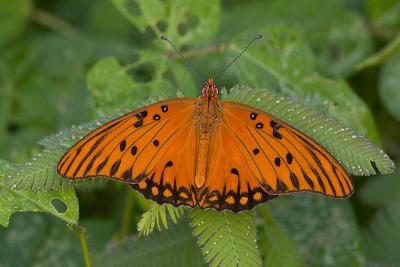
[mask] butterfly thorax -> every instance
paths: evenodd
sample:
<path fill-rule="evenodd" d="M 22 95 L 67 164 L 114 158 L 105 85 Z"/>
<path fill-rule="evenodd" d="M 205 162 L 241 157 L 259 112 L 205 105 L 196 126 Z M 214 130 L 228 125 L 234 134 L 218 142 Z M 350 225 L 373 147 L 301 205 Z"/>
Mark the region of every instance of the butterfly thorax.
<path fill-rule="evenodd" d="M 212 143 L 213 135 L 215 129 L 220 120 L 222 109 L 222 105 L 218 99 L 218 89 L 212 79 L 209 79 L 203 87 L 201 96 L 199 97 L 197 102 L 195 119 L 197 140 L 196 145 L 196 155 L 195 178 L 195 184 L 197 188 L 201 188 L 205 183 L 207 175 L 207 172 L 210 155 L 210 147 Z"/>

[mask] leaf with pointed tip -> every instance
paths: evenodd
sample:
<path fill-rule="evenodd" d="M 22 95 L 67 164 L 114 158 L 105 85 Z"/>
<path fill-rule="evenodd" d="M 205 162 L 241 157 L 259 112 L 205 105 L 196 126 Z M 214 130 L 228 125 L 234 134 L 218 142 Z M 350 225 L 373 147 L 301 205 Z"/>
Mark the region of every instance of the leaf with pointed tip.
<path fill-rule="evenodd" d="M 78 219 L 78 202 L 74 190 L 61 190 L 50 192 L 34 192 L 21 190 L 17 190 L 7 184 L 8 175 L 13 166 L 4 160 L 0 160 L 0 225 L 7 226 L 11 215 L 16 212 L 24 212 L 28 211 L 41 212 L 47 212 L 69 223 L 77 223 Z"/>

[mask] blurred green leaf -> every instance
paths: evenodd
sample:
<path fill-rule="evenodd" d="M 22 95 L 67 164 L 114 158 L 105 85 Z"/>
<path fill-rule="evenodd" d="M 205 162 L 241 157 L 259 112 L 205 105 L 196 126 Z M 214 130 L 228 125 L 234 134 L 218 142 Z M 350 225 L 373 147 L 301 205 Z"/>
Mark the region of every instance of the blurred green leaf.
<path fill-rule="evenodd" d="M 1 1 L 0 4 L 0 46 L 6 43 L 17 36 L 24 28 L 28 21 L 33 5 L 30 0 L 15 0 L 11 1 Z"/>
<path fill-rule="evenodd" d="M 114 58 L 106 58 L 98 62 L 88 73 L 87 82 L 93 97 L 93 100 L 98 116 L 109 115 L 121 110 L 132 110 L 140 104 L 144 103 L 147 97 L 152 96 L 162 96 L 167 93 L 171 96 L 176 96 L 176 91 L 180 91 L 186 95 L 191 96 L 195 95 L 196 89 L 192 79 L 185 68 L 178 63 L 172 60 L 168 61 L 166 57 L 161 55 L 156 51 L 145 50 L 138 53 L 139 58 L 135 61 L 125 66 L 121 66 L 119 62 Z M 134 75 L 129 75 L 128 71 L 132 71 Z"/>
<path fill-rule="evenodd" d="M 320 76 L 315 69 L 315 60 L 310 50 L 295 31 L 285 26 L 276 26 L 258 29 L 264 33 L 265 37 L 253 45 L 251 49 L 246 52 L 235 66 L 235 70 L 238 78 L 241 83 L 249 85 L 254 88 L 265 88 L 275 90 L 300 99 L 310 105 L 328 113 L 334 117 L 355 129 L 357 133 L 365 135 L 376 143 L 378 142 L 378 134 L 371 113 L 366 105 L 351 89 L 344 81 L 325 78 Z M 236 38 L 229 48 L 228 52 L 232 58 L 238 54 L 248 39 L 249 34 L 242 34 Z"/>
<path fill-rule="evenodd" d="M 148 26 L 156 34 L 157 38 L 164 33 L 175 42 L 179 48 L 183 45 L 192 44 L 206 40 L 212 37 L 217 32 L 219 24 L 220 10 L 219 0 L 204 1 L 188 0 L 175 0 L 163 1 L 157 0 L 153 1 L 135 0 L 113 0 L 113 2 L 123 15 L 143 33 Z"/>
<path fill-rule="evenodd" d="M 377 208 L 386 206 L 388 204 L 395 202 L 400 202 L 400 168 L 397 168 L 393 174 L 389 175 L 372 177 L 366 181 L 360 189 L 358 195 L 361 200 L 365 203 L 372 206 Z M 400 162 L 397 162 L 396 166 L 399 166 Z"/>
<path fill-rule="evenodd" d="M 390 113 L 393 117 L 400 121 L 400 60 L 400 53 L 398 53 L 385 63 L 381 71 L 381 76 L 379 82 L 379 94 L 382 101 L 386 108 Z"/>
<path fill-rule="evenodd" d="M 138 238 L 133 236 L 125 240 L 121 246 L 108 249 L 108 252 L 101 254 L 98 253 L 93 255 L 93 266 L 131 266 L 134 264 L 138 264 L 142 267 L 152 266 L 179 267 L 194 266 L 192 267 L 202 266 L 206 266 L 203 260 L 199 249 L 190 231 L 188 219 L 185 219 L 176 224 L 171 225 L 168 230 L 155 233 L 145 238 Z"/>
<path fill-rule="evenodd" d="M 304 266 L 303 261 L 299 255 L 298 249 L 292 238 L 284 227 L 272 217 L 266 205 L 261 205 L 258 209 L 261 213 L 261 236 L 260 238 L 261 250 L 263 253 L 263 260 L 264 266 L 285 267 L 285 266 L 298 267 Z"/>
<path fill-rule="evenodd" d="M 371 260 L 388 264 L 392 266 L 399 266 L 400 264 L 399 244 L 400 236 L 400 201 L 388 204 L 388 205 L 374 216 L 367 229 L 362 233 L 365 241 L 366 253 Z"/>
<path fill-rule="evenodd" d="M 263 26 L 280 25 L 286 25 L 292 27 L 302 34 L 317 56 L 315 60 L 319 66 L 319 71 L 335 76 L 340 75 L 349 75 L 353 70 L 353 66 L 367 55 L 371 51 L 372 45 L 372 40 L 367 28 L 360 15 L 348 9 L 338 1 L 330 1 L 308 0 L 294 1 L 274 0 L 272 1 L 256 2 L 243 5 L 238 5 L 236 8 L 228 10 L 223 14 L 222 27 L 221 33 L 231 39 L 231 36 L 237 35 L 239 31 L 250 31 L 254 34 L 259 31 L 258 28 Z M 283 56 L 286 54 L 277 54 L 276 56 Z"/>
<path fill-rule="evenodd" d="M 400 26 L 400 2 L 397 0 L 365 0 L 366 10 L 368 15 L 374 25 L 378 30 L 389 31 L 397 32 Z"/>
<path fill-rule="evenodd" d="M 0 162 L 0 225 L 7 226 L 11 215 L 16 212 L 24 212 L 28 211 L 43 212 L 47 212 L 69 223 L 77 223 L 79 215 L 78 212 L 78 202 L 74 190 L 62 190 L 50 192 L 35 192 L 19 190 L 15 190 L 13 186 L 10 187 L 7 183 L 8 176 L 12 167 L 10 164 L 2 160 Z"/>
<path fill-rule="evenodd" d="M 271 212 L 278 221 L 288 230 L 289 234 L 295 241 L 301 257 L 306 261 L 306 266 L 316 266 L 320 267 L 327 266 L 364 266 L 365 260 L 361 237 L 353 211 L 348 201 L 329 198 L 307 193 L 300 193 L 277 198 L 278 199 L 271 201 L 269 205 Z"/>
<path fill-rule="evenodd" d="M 261 266 L 262 262 L 258 249 L 255 224 L 252 212 L 245 211 L 240 213 L 235 214 L 230 211 L 217 211 L 210 209 L 202 210 L 198 208 L 194 208 L 191 213 L 191 225 L 193 229 L 193 234 L 196 238 L 199 246 L 201 247 L 203 256 L 206 262 L 211 266 Z"/>
<path fill-rule="evenodd" d="M 8 228 L 0 228 L 0 238 L 3 242 L 0 252 L 0 265 L 5 266 L 17 266 L 22 267 L 33 266 L 38 267 L 67 266 L 74 267 L 83 266 L 83 258 L 78 237 L 66 227 L 65 223 L 40 214 L 29 213 L 23 214 L 16 214 L 13 219 Z M 90 220 L 83 220 L 82 224 L 86 226 L 90 230 L 87 237 L 91 252 L 102 251 L 106 243 L 110 239 L 112 228 L 110 222 L 98 219 L 92 219 Z"/>

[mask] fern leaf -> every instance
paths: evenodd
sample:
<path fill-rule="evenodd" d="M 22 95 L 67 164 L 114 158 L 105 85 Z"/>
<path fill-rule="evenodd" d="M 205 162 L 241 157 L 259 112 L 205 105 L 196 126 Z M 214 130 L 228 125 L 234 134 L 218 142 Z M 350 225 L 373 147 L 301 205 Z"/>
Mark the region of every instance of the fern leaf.
<path fill-rule="evenodd" d="M 141 219 L 138 223 L 138 227 L 139 235 L 147 236 L 152 233 L 155 227 L 160 231 L 163 229 L 168 229 L 168 221 L 167 216 L 171 220 L 176 224 L 179 218 L 183 215 L 184 211 L 184 207 L 176 208 L 169 204 L 161 205 L 157 205 L 159 204 L 153 202 L 149 210 L 143 214 Z"/>
<path fill-rule="evenodd" d="M 273 115 L 300 130 L 313 138 L 330 152 L 346 169 L 350 173 L 356 175 L 388 174 L 393 172 L 395 167 L 394 162 L 380 149 L 363 136 L 358 135 L 351 129 L 338 120 L 327 116 L 295 101 L 265 89 L 253 89 L 243 86 L 235 86 L 229 92 L 222 90 L 223 99 L 229 101 L 238 101 L 260 109 Z"/>
<path fill-rule="evenodd" d="M 244 212 L 237 214 L 227 211 L 202 210 L 198 208 L 194 208 L 191 213 L 191 225 L 193 228 L 193 234 L 197 239 L 198 243 L 201 248 L 204 259 L 211 266 L 261 266 L 261 259 L 258 250 L 256 236 L 256 229 L 252 212 Z"/>

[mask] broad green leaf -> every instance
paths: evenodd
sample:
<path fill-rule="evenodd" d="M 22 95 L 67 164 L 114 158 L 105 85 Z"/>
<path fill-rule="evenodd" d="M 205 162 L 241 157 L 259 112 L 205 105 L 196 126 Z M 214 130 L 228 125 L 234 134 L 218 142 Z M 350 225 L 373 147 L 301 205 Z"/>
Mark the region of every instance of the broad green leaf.
<path fill-rule="evenodd" d="M 191 78 L 186 69 L 178 63 L 173 61 L 168 61 L 166 57 L 159 54 L 155 51 L 147 51 L 140 51 L 138 60 L 125 66 L 121 66 L 119 62 L 114 58 L 106 58 L 98 62 L 90 71 L 87 78 L 88 85 L 91 92 L 96 111 L 99 116 L 109 115 L 121 110 L 133 110 L 139 103 L 143 103 L 148 96 L 162 96 L 165 92 L 170 96 L 176 95 L 176 91 L 180 89 L 186 96 L 195 95 L 195 87 Z M 128 71 L 133 70 L 135 75 L 129 75 Z M 148 79 L 143 81 L 143 75 L 148 76 Z M 141 76 L 137 75 L 139 72 Z"/>
<path fill-rule="evenodd" d="M 211 266 L 261 266 L 262 261 L 258 249 L 256 233 L 256 229 L 252 212 L 243 212 L 236 214 L 229 211 L 217 211 L 209 209 L 203 210 L 196 208 L 191 211 L 191 225 L 193 229 L 193 235 L 196 237 L 198 244 L 201 248 L 204 259 Z"/>
<path fill-rule="evenodd" d="M 316 62 L 310 50 L 295 31 L 287 27 L 280 26 L 259 29 L 259 31 L 264 33 L 265 37 L 253 45 L 241 58 L 236 64 L 235 69 L 240 82 L 255 88 L 265 88 L 275 90 L 303 100 L 312 99 L 306 103 L 323 111 L 353 127 L 357 133 L 365 135 L 377 143 L 377 131 L 371 113 L 368 108 L 344 81 L 330 79 L 322 77 L 316 72 Z M 248 38 L 249 34 L 243 34 L 236 38 L 229 48 L 228 52 L 232 58 L 238 54 L 244 46 Z"/>
<path fill-rule="evenodd" d="M 1 45 L 9 41 L 18 35 L 23 29 L 27 23 L 32 9 L 32 2 L 29 0 L 15 0 L 11 1 L 0 1 L 0 45 Z"/>
<path fill-rule="evenodd" d="M 261 213 L 261 217 L 262 219 L 260 223 L 261 231 L 260 243 L 261 245 L 261 251 L 263 254 L 263 260 L 264 266 L 285 267 L 285 266 L 298 267 L 304 266 L 303 261 L 299 255 L 298 249 L 292 238 L 284 227 L 272 217 L 266 205 L 261 205 L 258 209 Z"/>
<path fill-rule="evenodd" d="M 397 168 L 393 174 L 389 175 L 382 176 L 372 177 L 365 182 L 357 193 L 362 202 L 377 208 L 382 207 L 394 202 L 400 202 L 400 168 Z M 400 162 L 397 162 L 397 166 L 399 166 Z"/>
<path fill-rule="evenodd" d="M 183 45 L 192 44 L 209 39 L 215 34 L 219 26 L 220 8 L 219 0 L 204 1 L 188 0 L 173 0 L 163 1 L 157 0 L 153 1 L 137 0 L 113 0 L 113 2 L 120 12 L 143 33 L 149 27 L 155 33 L 158 38 L 163 32 L 176 43 L 179 48 Z"/>
<path fill-rule="evenodd" d="M 398 201 L 387 205 L 384 209 L 383 209 L 376 213 L 366 230 L 364 230 L 363 235 L 365 241 L 366 253 L 369 259 L 373 260 L 373 261 L 385 263 L 391 266 L 399 266 L 400 264 L 399 244 L 400 236 L 400 201 Z"/>
<path fill-rule="evenodd" d="M 396 0 L 366 0 L 365 3 L 366 10 L 369 17 L 374 25 L 378 30 L 389 31 L 389 33 L 395 32 L 399 30 L 400 24 L 400 2 Z"/>
<path fill-rule="evenodd" d="M 319 71 L 335 76 L 340 75 L 347 75 L 351 73 L 354 65 L 366 56 L 371 51 L 372 43 L 370 34 L 361 16 L 355 12 L 348 9 L 338 1 L 300 0 L 296 1 L 272 0 L 271 1 L 257 2 L 243 4 L 231 9 L 227 9 L 222 18 L 221 34 L 225 36 L 225 39 L 231 40 L 239 31 L 251 31 L 253 35 L 257 32 L 265 33 L 254 29 L 259 27 L 275 25 L 284 25 L 292 27 L 301 33 L 312 49 L 317 56 L 316 60 L 319 66 Z M 278 54 L 277 56 L 283 56 L 286 54 Z M 232 27 L 233 20 L 235 26 Z"/>
<path fill-rule="evenodd" d="M 199 249 L 190 231 L 188 219 L 185 219 L 176 224 L 171 225 L 168 230 L 154 233 L 148 237 L 144 238 L 138 238 L 134 236 L 127 238 L 121 246 L 113 249 L 112 251 L 105 252 L 101 254 L 97 253 L 93 255 L 93 266 L 130 266 L 137 264 L 143 267 L 153 266 L 180 267 L 192 266 L 190 267 L 206 266 L 203 260 Z"/>
<path fill-rule="evenodd" d="M 0 163 L 0 225 L 7 226 L 11 215 L 16 212 L 24 212 L 28 211 L 41 212 L 47 212 L 69 223 L 77 223 L 78 219 L 78 202 L 74 190 L 61 190 L 50 192 L 34 192 L 14 189 L 15 187 L 9 185 L 7 181 L 10 170 L 13 167 L 5 161 L 1 160 Z"/>
<path fill-rule="evenodd" d="M 139 236 L 142 235 L 147 236 L 152 233 L 155 227 L 160 231 L 164 229 L 168 229 L 168 221 L 171 221 L 176 224 L 178 219 L 183 215 L 184 209 L 183 207 L 176 208 L 169 204 L 159 205 L 154 202 L 150 205 L 150 209 L 143 214 L 141 219 L 138 223 L 137 228 L 138 228 Z"/>
<path fill-rule="evenodd" d="M 381 76 L 379 82 L 379 94 L 382 101 L 386 108 L 390 113 L 393 117 L 400 121 L 400 104 L 399 106 L 400 98 L 400 52 L 399 52 L 389 60 L 385 63 L 381 71 Z"/>
<path fill-rule="evenodd" d="M 305 262 L 306 266 L 316 266 L 320 267 L 337 266 L 364 266 L 365 260 L 361 237 L 356 220 L 349 202 L 345 200 L 339 200 L 309 193 L 299 193 L 280 197 L 275 200 L 269 202 L 269 207 L 275 219 L 281 223 L 288 231 L 291 238 L 295 241 L 301 257 Z"/>

